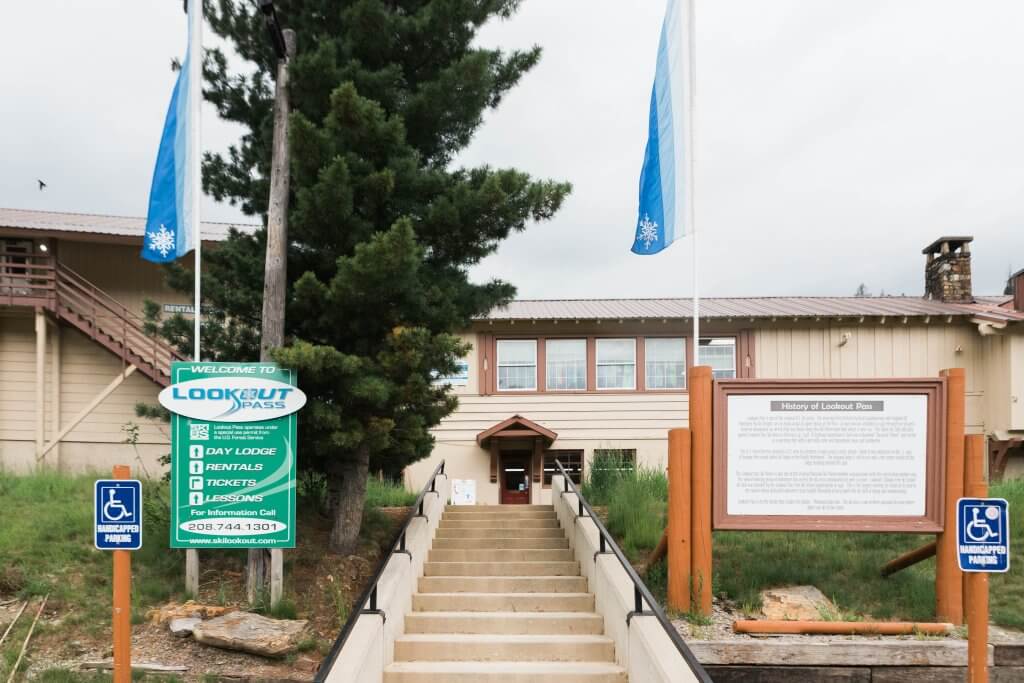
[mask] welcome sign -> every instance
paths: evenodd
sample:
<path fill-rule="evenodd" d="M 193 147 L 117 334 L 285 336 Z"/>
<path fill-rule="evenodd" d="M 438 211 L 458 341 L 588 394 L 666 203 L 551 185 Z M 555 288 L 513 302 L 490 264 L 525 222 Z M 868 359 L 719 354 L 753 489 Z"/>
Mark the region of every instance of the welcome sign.
<path fill-rule="evenodd" d="M 231 548 L 235 547 L 294 548 L 295 539 L 296 411 L 306 403 L 306 396 L 296 387 L 295 373 L 271 363 L 210 363 L 174 362 L 171 369 L 172 385 L 160 392 L 159 402 L 172 413 L 171 426 L 172 455 L 171 548 Z"/>

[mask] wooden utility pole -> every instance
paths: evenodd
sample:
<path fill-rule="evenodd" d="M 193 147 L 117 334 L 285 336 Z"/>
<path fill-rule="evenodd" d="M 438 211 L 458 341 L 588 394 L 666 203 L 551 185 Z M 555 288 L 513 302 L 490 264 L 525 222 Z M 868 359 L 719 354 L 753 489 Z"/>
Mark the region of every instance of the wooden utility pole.
<path fill-rule="evenodd" d="M 692 593 L 691 608 L 694 613 L 709 617 L 712 613 L 712 409 L 713 372 L 710 366 L 694 366 L 689 373 L 689 426 L 692 450 L 691 463 L 691 569 Z"/>
<path fill-rule="evenodd" d="M 288 66 L 295 53 L 296 39 L 294 30 L 286 29 L 282 32 L 286 55 L 278 60 L 275 94 L 272 160 L 267 225 L 267 237 L 260 354 L 261 362 L 272 362 L 271 351 L 284 345 L 285 311 L 287 284 L 287 254 L 288 250 L 287 219 L 290 184 L 288 126 L 290 111 L 288 88 Z M 251 547 L 248 551 L 247 598 L 253 603 L 269 580 L 271 606 L 276 606 L 280 601 L 283 588 L 283 558 L 281 549 L 268 550 Z"/>

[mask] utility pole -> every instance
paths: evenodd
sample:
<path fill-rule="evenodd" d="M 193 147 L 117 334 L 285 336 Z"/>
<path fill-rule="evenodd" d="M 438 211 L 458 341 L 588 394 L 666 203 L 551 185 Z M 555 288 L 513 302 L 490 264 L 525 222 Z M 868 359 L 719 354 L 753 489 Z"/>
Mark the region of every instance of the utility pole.
<path fill-rule="evenodd" d="M 260 352 L 260 362 L 272 361 L 271 350 L 284 346 L 285 312 L 287 281 L 287 219 L 290 181 L 288 126 L 290 107 L 288 88 L 289 62 L 295 55 L 296 37 L 294 31 L 280 28 L 273 0 L 260 0 L 260 11 L 264 14 L 271 40 L 278 58 L 275 92 L 270 193 L 268 209 L 266 254 Z M 276 606 L 281 600 L 283 589 L 283 551 L 279 549 L 250 548 L 248 552 L 247 597 L 250 603 L 255 601 L 269 581 L 271 607 Z"/>

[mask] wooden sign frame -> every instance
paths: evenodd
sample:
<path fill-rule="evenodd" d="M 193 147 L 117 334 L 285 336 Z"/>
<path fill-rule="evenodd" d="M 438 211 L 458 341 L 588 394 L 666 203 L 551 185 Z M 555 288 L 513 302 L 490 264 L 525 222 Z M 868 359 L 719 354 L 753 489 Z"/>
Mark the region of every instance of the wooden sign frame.
<path fill-rule="evenodd" d="M 945 520 L 944 500 L 946 444 L 946 382 L 944 378 L 903 378 L 827 380 L 790 380 L 752 379 L 718 380 L 714 382 L 713 421 L 713 523 L 716 530 L 831 531 L 895 532 L 906 533 L 935 533 L 943 531 Z M 793 515 L 732 515 L 728 513 L 728 405 L 730 396 L 755 395 L 764 396 L 813 395 L 926 395 L 927 402 L 925 514 L 920 516 L 845 515 L 825 516 Z"/>

